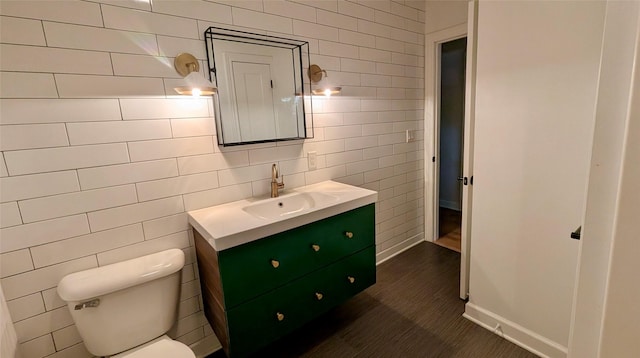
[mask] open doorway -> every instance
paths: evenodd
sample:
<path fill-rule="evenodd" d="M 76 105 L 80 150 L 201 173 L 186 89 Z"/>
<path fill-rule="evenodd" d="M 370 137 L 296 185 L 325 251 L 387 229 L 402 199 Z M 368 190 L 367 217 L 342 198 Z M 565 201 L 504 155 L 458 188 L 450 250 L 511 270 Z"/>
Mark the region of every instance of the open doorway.
<path fill-rule="evenodd" d="M 425 35 L 425 187 L 425 240 L 436 243 L 440 235 L 440 214 L 440 193 L 441 135 L 440 131 L 441 105 L 451 97 L 440 92 L 448 86 L 441 86 L 441 77 L 449 72 L 441 70 L 443 44 L 446 53 L 449 46 L 457 47 L 453 44 L 445 45 L 460 39 L 467 42 L 465 47 L 461 42 L 457 43 L 458 48 L 462 45 L 465 54 L 461 72 L 456 73 L 455 78 L 463 83 L 464 93 L 458 95 L 458 101 L 462 101 L 458 108 L 463 110 L 463 129 L 459 133 L 464 139 L 459 141 L 462 147 L 462 170 L 457 170 L 454 186 L 461 189 L 461 201 L 460 210 L 453 210 L 453 214 L 459 213 L 461 217 L 460 238 L 460 299 L 468 299 L 469 289 L 470 263 L 473 190 L 473 147 L 475 112 L 475 60 L 477 48 L 476 38 L 477 8 L 477 1 L 468 2 L 468 12 L 467 23 L 454 26 Z M 453 233 L 457 230 L 458 224 L 454 221 Z"/>
<path fill-rule="evenodd" d="M 462 187 L 464 179 L 463 174 L 465 113 L 466 65 L 467 39 L 465 37 L 443 43 L 440 49 L 439 68 L 440 88 L 438 126 L 438 157 L 438 196 L 439 200 L 437 213 L 438 231 L 435 243 L 458 252 L 461 252 L 462 202 Z"/>

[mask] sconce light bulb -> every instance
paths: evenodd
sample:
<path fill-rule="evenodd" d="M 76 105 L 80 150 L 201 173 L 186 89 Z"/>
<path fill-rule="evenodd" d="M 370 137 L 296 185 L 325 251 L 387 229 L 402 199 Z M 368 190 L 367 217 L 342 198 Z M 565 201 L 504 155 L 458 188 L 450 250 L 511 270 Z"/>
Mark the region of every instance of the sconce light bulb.
<path fill-rule="evenodd" d="M 201 94 L 201 90 L 198 88 L 193 88 L 192 91 L 192 96 L 195 97 L 199 97 Z"/>
<path fill-rule="evenodd" d="M 324 95 L 328 97 L 330 97 L 332 93 L 331 89 L 328 88 L 324 90 Z"/>

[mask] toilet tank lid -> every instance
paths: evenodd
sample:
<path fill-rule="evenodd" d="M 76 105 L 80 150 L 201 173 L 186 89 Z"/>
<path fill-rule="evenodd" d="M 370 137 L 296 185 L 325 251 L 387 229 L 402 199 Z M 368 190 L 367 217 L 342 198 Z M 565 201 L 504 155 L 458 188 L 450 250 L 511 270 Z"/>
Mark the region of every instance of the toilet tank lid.
<path fill-rule="evenodd" d="M 57 287 L 58 294 L 64 301 L 78 301 L 98 297 L 113 292 L 157 279 L 171 274 L 181 270 L 184 265 L 184 252 L 179 249 L 172 249 L 112 264 L 70 274 L 62 278 Z"/>

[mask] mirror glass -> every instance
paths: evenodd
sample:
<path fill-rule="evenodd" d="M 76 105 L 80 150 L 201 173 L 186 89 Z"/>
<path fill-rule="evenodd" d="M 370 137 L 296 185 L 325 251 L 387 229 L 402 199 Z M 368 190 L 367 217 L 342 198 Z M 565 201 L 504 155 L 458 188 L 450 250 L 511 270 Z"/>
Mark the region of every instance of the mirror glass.
<path fill-rule="evenodd" d="M 304 41 L 211 27 L 205 33 L 210 79 L 218 88 L 217 94 L 213 97 L 218 143 L 223 146 L 312 138 L 313 134 L 311 101 L 305 99 L 305 94 L 310 95 L 310 83 L 303 78 L 309 66 L 309 43 Z"/>

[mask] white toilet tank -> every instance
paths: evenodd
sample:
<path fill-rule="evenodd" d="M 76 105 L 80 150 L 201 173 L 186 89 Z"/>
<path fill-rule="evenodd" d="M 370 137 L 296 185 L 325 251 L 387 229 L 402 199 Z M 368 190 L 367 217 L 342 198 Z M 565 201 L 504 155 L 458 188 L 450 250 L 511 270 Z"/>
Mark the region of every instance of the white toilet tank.
<path fill-rule="evenodd" d="M 184 253 L 178 249 L 172 249 L 138 258 L 67 275 L 60 282 L 57 289 L 60 297 L 66 301 L 74 321 L 88 351 L 97 356 L 113 355 L 144 343 L 162 335 L 170 329 L 176 320 L 181 278 L 180 271 L 184 265 Z"/>

